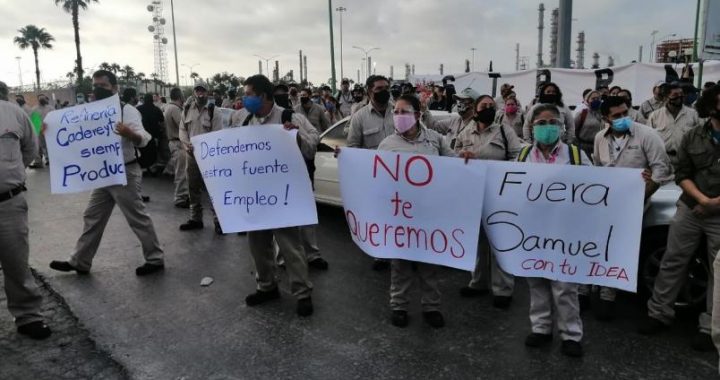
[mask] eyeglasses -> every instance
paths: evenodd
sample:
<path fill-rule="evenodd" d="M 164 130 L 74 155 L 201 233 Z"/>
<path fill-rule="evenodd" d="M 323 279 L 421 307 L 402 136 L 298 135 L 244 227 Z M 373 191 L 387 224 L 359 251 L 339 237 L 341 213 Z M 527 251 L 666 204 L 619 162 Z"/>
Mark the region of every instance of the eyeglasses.
<path fill-rule="evenodd" d="M 533 121 L 533 126 L 537 126 L 554 125 L 560 125 L 560 120 L 556 119 L 553 119 L 549 120 L 538 120 L 534 122 Z"/>

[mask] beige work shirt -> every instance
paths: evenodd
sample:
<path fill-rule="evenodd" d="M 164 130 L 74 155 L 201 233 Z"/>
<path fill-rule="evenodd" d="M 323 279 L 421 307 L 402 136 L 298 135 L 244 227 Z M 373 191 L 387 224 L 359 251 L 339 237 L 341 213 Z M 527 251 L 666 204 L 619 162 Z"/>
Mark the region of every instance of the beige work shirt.
<path fill-rule="evenodd" d="M 425 127 L 421 122 L 420 127 L 420 132 L 415 140 L 410 140 L 399 134 L 395 133 L 385 138 L 380 144 L 377 149 L 386 151 L 416 153 L 426 155 L 455 156 L 455 154 L 444 139 L 442 135 Z"/>
<path fill-rule="evenodd" d="M 24 184 L 26 177 L 26 173 L 25 169 L 33 160 L 37 153 L 37 143 L 34 134 L 32 124 L 27 114 L 24 110 L 15 104 L 4 100 L 0 100 L 0 193 L 4 193 L 14 189 Z"/>
<path fill-rule="evenodd" d="M 210 117 L 208 109 L 208 104 L 199 109 L 194 101 L 192 102 L 186 114 L 184 113 L 179 130 L 179 138 L 182 143 L 187 145 L 191 145 L 191 138 L 198 135 L 214 131 L 218 131 L 222 129 L 222 117 L 217 110 L 214 110 L 212 120 Z"/>
<path fill-rule="evenodd" d="M 678 150 L 683 137 L 687 132 L 696 127 L 702 125 L 697 113 L 694 109 L 684 105 L 675 118 L 666 107 L 664 107 L 652 112 L 648 120 L 648 125 L 656 130 L 660 135 L 665 144 L 666 150 L 674 164 Z"/>
<path fill-rule="evenodd" d="M 525 116 L 520 110 L 514 115 L 510 115 L 505 113 L 501 113 L 497 119 L 497 123 L 502 124 L 506 127 L 515 132 L 516 136 L 522 139 L 523 134 L 522 133 Z"/>
<path fill-rule="evenodd" d="M 458 114 L 455 114 L 450 117 L 436 121 L 431 124 L 431 128 L 440 134 L 444 135 L 450 147 L 454 149 L 457 138 L 461 132 L 468 128 L 475 128 L 476 124 L 472 118 L 465 120 Z"/>
<path fill-rule="evenodd" d="M 473 121 L 476 124 L 466 128 L 460 133 L 456 139 L 454 150 L 458 153 L 466 151 L 472 153 L 476 159 L 509 161 L 516 159 L 520 152 L 523 146 L 521 139 L 509 128 L 500 124 L 493 124 L 481 131 L 477 127 L 477 123 Z M 503 138 L 503 130 L 506 134 Z"/>
<path fill-rule="evenodd" d="M 351 106 L 351 115 L 355 114 L 358 111 L 364 107 L 367 106 L 368 102 L 367 98 L 364 98 L 362 101 L 355 103 Z"/>
<path fill-rule="evenodd" d="M 302 105 L 300 105 L 294 108 L 294 111 L 306 117 L 311 124 L 316 128 L 319 133 L 321 133 L 329 128 L 331 124 L 327 116 L 326 116 L 324 107 L 313 103 L 308 111 L 305 110 Z"/>
<path fill-rule="evenodd" d="M 169 103 L 164 113 L 164 118 L 165 122 L 166 132 L 168 140 L 179 140 L 179 135 L 180 127 L 182 123 L 183 110 L 181 106 L 175 103 Z"/>
<path fill-rule="evenodd" d="M 383 114 L 376 110 L 371 103 L 356 112 L 351 118 L 347 142 L 348 147 L 371 149 L 376 149 L 385 138 L 395 133 L 392 107 L 389 105 Z"/>

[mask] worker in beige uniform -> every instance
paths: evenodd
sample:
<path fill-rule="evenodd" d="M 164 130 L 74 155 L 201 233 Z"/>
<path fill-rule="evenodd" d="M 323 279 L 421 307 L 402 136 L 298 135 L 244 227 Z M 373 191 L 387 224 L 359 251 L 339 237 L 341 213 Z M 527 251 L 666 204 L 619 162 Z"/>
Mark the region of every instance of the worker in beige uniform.
<path fill-rule="evenodd" d="M 475 115 L 475 105 L 480 94 L 471 88 L 466 88 L 458 94 L 453 94 L 453 99 L 456 103 L 455 109 L 457 114 L 447 118 L 434 122 L 430 127 L 444 136 L 450 147 L 454 149 L 457 137 L 463 130 L 469 127 L 472 128 L 475 124 L 473 119 Z"/>
<path fill-rule="evenodd" d="M 620 96 L 614 97 L 605 98 L 600 110 L 604 121 L 610 125 L 595 136 L 593 161 L 595 166 L 636 168 L 645 170 L 643 177 L 645 181 L 645 200 L 646 204 L 659 187 L 673 179 L 672 168 L 662 140 L 655 130 L 649 127 L 632 121 L 626 99 Z M 594 314 L 598 320 L 611 320 L 615 314 L 615 307 L 616 289 L 607 287 L 599 287 L 600 299 L 599 304 L 594 309 Z M 591 286 L 582 284 L 579 289 L 581 309 L 589 308 Z"/>
<path fill-rule="evenodd" d="M 505 100 L 505 105 L 502 109 L 498 108 L 500 112 L 496 119 L 496 123 L 504 126 L 515 133 L 518 137 L 522 139 L 522 130 L 525 118 L 517 98 L 513 97 L 510 97 Z"/>
<path fill-rule="evenodd" d="M 170 153 L 170 159 L 168 165 L 172 170 L 174 177 L 174 201 L 175 207 L 182 208 L 189 208 L 189 200 L 187 176 L 187 154 L 180 140 L 180 127 L 183 123 L 183 96 L 180 88 L 171 88 L 170 95 L 171 102 L 167 106 L 164 113 L 166 131 Z"/>
<path fill-rule="evenodd" d="M 633 103 L 632 93 L 627 89 L 623 89 L 618 92 L 618 96 L 624 99 L 628 108 L 628 115 L 633 122 L 645 125 L 647 124 L 647 118 L 645 118 L 640 110 L 634 109 L 632 105 Z"/>
<path fill-rule="evenodd" d="M 665 89 L 663 88 L 668 84 L 663 80 L 656 82 L 652 89 L 653 95 L 652 97 L 641 104 L 640 108 L 640 112 L 644 119 L 648 119 L 651 113 L 663 107 L 665 103 L 664 94 Z"/>
<path fill-rule="evenodd" d="M 684 135 L 692 129 L 701 125 L 697 112 L 693 109 L 684 105 L 684 91 L 677 82 L 666 85 L 667 96 L 665 104 L 663 107 L 651 113 L 648 119 L 648 125 L 656 130 L 660 134 L 665 144 L 666 150 L 674 167 L 678 162 L 678 149 Z"/>
<path fill-rule="evenodd" d="M 317 130 L 319 134 L 328 129 L 331 125 L 329 120 L 325 113 L 325 109 L 322 105 L 314 103 L 311 99 L 312 92 L 308 89 L 304 89 L 300 91 L 300 105 L 294 108 L 294 111 L 306 117 Z"/>
<path fill-rule="evenodd" d="M 432 328 L 440 328 L 444 326 L 444 318 L 439 309 L 441 296 L 438 286 L 438 265 L 429 264 L 398 259 L 392 259 L 391 265 L 390 307 L 392 311 L 391 322 L 394 326 L 403 327 L 408 325 L 408 317 L 409 295 L 415 277 L 419 277 L 423 318 Z M 440 134 L 427 128 L 421 123 L 420 102 L 414 95 L 402 95 L 396 99 L 394 111 L 394 124 L 395 133 L 385 138 L 379 145 L 378 150 L 398 152 L 407 152 L 426 155 L 443 156 L 456 156 Z"/>
<path fill-rule="evenodd" d="M 121 144 L 127 178 L 127 185 L 115 185 L 93 190 L 83 218 L 83 231 L 77 242 L 74 252 L 68 261 L 52 261 L 49 268 L 65 272 L 75 271 L 79 274 L 87 274 L 92 266 L 92 261 L 98 249 L 105 228 L 116 204 L 125 217 L 130 227 L 141 242 L 145 263 L 136 269 L 136 275 L 141 276 L 148 275 L 164 269 L 164 253 L 160 246 L 152 221 L 146 211 L 141 195 L 142 170 L 137 160 L 135 149 L 146 146 L 152 137 L 142 126 L 141 115 L 133 105 L 124 104 L 121 114 L 121 120 L 117 123 L 115 132 L 122 137 Z M 113 73 L 105 70 L 98 70 L 93 75 L 93 95 L 96 100 L 104 99 L 116 94 L 118 90 L 117 79 Z"/>
<path fill-rule="evenodd" d="M 458 135 L 454 149 L 461 158 L 472 159 L 509 161 L 516 159 L 523 145 L 522 140 L 515 134 L 513 130 L 501 124 L 494 123 L 496 112 L 495 104 L 491 96 L 483 95 L 478 98 L 475 108 L 473 124 L 466 128 Z M 491 250 L 485 230 L 481 228 L 476 264 L 470 282 L 467 286 L 460 289 L 460 294 L 465 297 L 477 297 L 488 293 L 488 283 L 492 284 L 493 304 L 496 308 L 507 309 L 510 305 L 514 289 L 514 277 L 499 268 Z"/>
<path fill-rule="evenodd" d="M 368 149 L 376 149 L 385 138 L 395 133 L 395 128 L 393 120 L 393 111 L 390 102 L 390 93 L 389 89 L 390 85 L 388 79 L 382 76 L 372 75 L 367 79 L 366 84 L 369 101 L 369 104 L 361 108 L 350 118 L 347 145 L 349 147 Z M 375 270 L 386 270 L 390 265 L 389 260 L 379 259 L 374 259 L 372 267 Z"/>
<path fill-rule="evenodd" d="M 38 152 L 35 158 L 29 167 L 34 168 L 42 168 L 49 163 L 48 158 L 46 141 L 44 135 L 40 134 L 38 137 Z M 32 109 L 31 114 L 37 113 L 42 121 L 46 116 L 49 112 L 54 111 L 54 107 L 50 105 L 48 97 L 44 94 L 38 94 L 38 105 Z"/>
<path fill-rule="evenodd" d="M 194 98 L 184 107 L 181 124 L 179 130 L 179 139 L 186 152 L 186 172 L 188 184 L 190 219 L 178 227 L 183 231 L 200 229 L 204 228 L 202 199 L 205 186 L 199 167 L 193 153 L 192 137 L 222 129 L 222 116 L 216 113 L 215 106 L 208 104 L 208 98 L 207 89 L 204 83 L 199 83 L 194 88 Z M 223 233 L 211 203 L 208 202 L 213 218 L 216 234 Z"/>
<path fill-rule="evenodd" d="M 527 113 L 529 115 L 533 114 L 534 108 L 544 104 L 551 104 L 556 106 L 560 112 L 560 118 L 561 126 L 564 126 L 563 132 L 560 138 L 565 142 L 571 142 L 575 141 L 574 114 L 563 102 L 563 95 L 558 85 L 551 82 L 542 84 L 539 89 L 538 94 L 537 103 L 530 107 Z M 523 129 L 523 140 L 529 143 L 533 141 L 532 127 L 530 118 L 526 117 Z"/>
<path fill-rule="evenodd" d="M 368 105 L 368 99 L 366 98 L 364 89 L 360 86 L 356 86 L 352 91 L 353 100 L 354 102 L 351 107 L 351 111 L 350 115 L 354 115 L 358 110 Z"/>
<path fill-rule="evenodd" d="M 277 278 L 273 237 L 276 241 L 283 255 L 292 293 L 298 299 L 296 312 L 300 316 L 309 316 L 314 312 L 311 298 L 312 284 L 308 277 L 308 265 L 303 246 L 300 227 L 289 227 L 276 229 L 248 232 L 248 240 L 256 271 L 257 291 L 247 296 L 245 300 L 248 306 L 255 306 L 280 297 Z M 241 127 L 247 125 L 283 124 L 287 130 L 296 129 L 298 145 L 305 160 L 314 156 L 319 142 L 319 134 L 304 116 L 297 113 L 292 113 L 291 122 L 283 123 L 283 108 L 274 103 L 272 83 L 264 75 L 256 75 L 246 79 L 244 83 L 243 109 L 234 112 L 231 118 L 231 127 Z"/>
<path fill-rule="evenodd" d="M 593 153 L 595 138 L 598 132 L 605 129 L 605 122 L 600 112 L 600 108 L 602 103 L 599 91 L 590 91 L 585 95 L 584 102 L 586 106 L 583 110 L 577 113 L 574 118 L 574 126 L 575 144 L 579 146 L 591 158 Z"/>
<path fill-rule="evenodd" d="M 713 314 L 713 295 L 717 263 L 717 254 L 720 249 L 720 86 L 705 91 L 695 105 L 701 116 L 708 119 L 705 124 L 694 128 L 684 136 L 678 148 L 678 161 L 675 174 L 675 181 L 682 188 L 683 192 L 677 205 L 677 211 L 670 225 L 667 238 L 667 249 L 662 258 L 651 297 L 647 304 L 649 316 L 640 323 L 639 332 L 643 334 L 655 334 L 667 328 L 675 318 L 675 303 L 687 278 L 688 267 L 695 256 L 702 240 L 706 239 L 708 262 L 712 264 L 707 283 L 706 309 L 699 315 L 697 334 L 693 337 L 691 347 L 700 351 L 710 351 L 714 349 L 711 337 L 711 320 L 719 318 L 717 314 Z"/>
<path fill-rule="evenodd" d="M 0 146 L 0 266 L 3 272 L 8 310 L 15 320 L 18 332 L 33 339 L 45 339 L 51 335 L 51 331 L 44 322 L 41 313 L 42 297 L 29 267 L 28 208 L 24 193 L 26 176 L 25 169 L 35 156 L 37 147 L 32 125 L 26 113 L 18 106 L 8 101 L 8 86 L 0 81 Z"/>

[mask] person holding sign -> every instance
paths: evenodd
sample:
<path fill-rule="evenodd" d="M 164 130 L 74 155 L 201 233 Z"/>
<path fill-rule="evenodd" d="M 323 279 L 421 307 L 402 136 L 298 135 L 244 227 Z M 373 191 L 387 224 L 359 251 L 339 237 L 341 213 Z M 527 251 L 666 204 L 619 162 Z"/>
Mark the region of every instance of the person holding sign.
<path fill-rule="evenodd" d="M 26 176 L 25 169 L 34 158 L 37 148 L 31 122 L 26 113 L 18 106 L 8 102 L 8 88 L 4 82 L 0 82 L 0 123 L 3 129 L 0 135 L 0 262 L 4 276 L 7 306 L 15 321 L 19 333 L 34 339 L 45 339 L 51 335 L 51 331 L 43 321 L 41 310 L 42 298 L 29 267 L 28 260 L 29 254 L 28 231 L 28 209 L 24 193 L 26 189 L 24 184 Z"/>
<path fill-rule="evenodd" d="M 467 160 L 472 159 L 510 161 L 516 159 L 522 147 L 523 143 L 510 127 L 494 122 L 496 113 L 495 103 L 490 95 L 481 95 L 474 106 L 474 125 L 464 129 L 457 136 L 455 150 L 459 156 Z M 475 297 L 487 294 L 487 284 L 483 284 L 482 272 L 491 279 L 494 306 L 506 310 L 510 305 L 514 289 L 514 277 L 506 273 L 499 268 L 496 261 L 492 255 L 485 233 L 481 228 L 480 245 L 478 251 L 477 260 L 470 283 L 465 287 L 461 288 L 460 292 L 463 297 Z"/>
<path fill-rule="evenodd" d="M 114 132 L 122 137 L 121 143 L 127 180 L 127 185 L 115 185 L 96 189 L 92 191 L 88 205 L 84 213 L 84 223 L 83 232 L 77 242 L 75 250 L 68 261 L 52 261 L 49 268 L 65 272 L 75 271 L 79 274 L 87 274 L 91 267 L 105 228 L 116 204 L 122 212 L 131 228 L 141 242 L 145 263 L 136 269 L 136 275 L 143 276 L 164 270 L 164 253 L 160 246 L 152 221 L 145 210 L 145 206 L 142 200 L 141 191 L 142 170 L 138 163 L 135 148 L 145 146 L 151 138 L 150 134 L 143 129 L 140 114 L 133 105 L 125 104 L 122 109 L 121 120 L 116 126 Z M 93 75 L 93 95 L 96 100 L 108 98 L 118 93 L 117 78 L 113 73 L 105 70 L 98 70 Z"/>
<path fill-rule="evenodd" d="M 553 338 L 553 310 L 560 336 L 562 340 L 561 352 L 567 356 L 578 357 L 583 355 L 581 342 L 583 334 L 583 329 L 578 298 L 578 285 L 554 280 L 539 278 L 527 278 L 530 292 L 530 318 L 532 331 L 525 340 L 525 345 L 531 347 L 541 347 L 551 342 Z M 523 148 L 517 160 L 522 161 L 560 165 L 590 165 L 590 161 L 583 151 L 574 145 L 566 145 L 560 140 L 563 130 L 560 113 L 557 107 L 551 104 L 540 104 L 533 108 L 529 120 L 532 126 L 534 145 Z"/>
<path fill-rule="evenodd" d="M 422 295 L 421 300 L 424 320 L 433 328 L 440 328 L 444 326 L 444 319 L 442 314 L 439 310 L 440 304 L 440 294 L 437 281 L 437 266 L 430 264 L 397 259 L 392 259 L 391 267 L 390 306 L 392 310 L 391 322 L 394 326 L 403 327 L 408 325 L 408 319 L 407 310 L 409 302 L 409 295 L 414 278 L 415 269 L 421 285 Z M 393 117 L 396 133 L 385 138 L 377 149 L 395 152 L 406 152 L 440 156 L 456 156 L 442 135 L 425 127 L 420 121 L 421 116 L 419 99 L 411 95 L 402 95 L 396 100 Z"/>
<path fill-rule="evenodd" d="M 256 306 L 280 297 L 276 275 L 273 236 L 279 246 L 284 258 L 292 292 L 298 299 L 296 312 L 300 316 L 309 316 L 314 312 L 311 298 L 312 284 L 308 277 L 308 263 L 304 252 L 300 229 L 298 226 L 283 228 L 248 232 L 250 251 L 255 265 L 257 286 L 256 292 L 247 296 L 245 300 L 248 306 Z M 245 80 L 243 101 L 244 108 L 233 113 L 231 120 L 231 127 L 271 124 L 283 124 L 288 131 L 296 130 L 298 146 L 304 158 L 308 159 L 315 155 L 319 139 L 319 133 L 305 117 L 293 112 L 289 120 L 283 120 L 284 109 L 274 103 L 274 91 L 272 83 L 264 75 L 256 75 Z"/>

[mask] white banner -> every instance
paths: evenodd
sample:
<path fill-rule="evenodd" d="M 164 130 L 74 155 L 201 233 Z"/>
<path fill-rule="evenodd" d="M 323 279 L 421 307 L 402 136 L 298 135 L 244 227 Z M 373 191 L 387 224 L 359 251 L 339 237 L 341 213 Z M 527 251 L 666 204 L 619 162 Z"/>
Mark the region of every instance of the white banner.
<path fill-rule="evenodd" d="M 280 125 L 263 125 L 232 128 L 191 137 L 194 150 L 194 154 L 222 228 L 225 233 L 258 230 L 317 224 L 317 213 L 307 167 L 298 146 L 296 131 L 288 132 Z"/>
<path fill-rule="evenodd" d="M 485 174 L 485 165 L 465 165 L 462 159 L 348 148 L 343 148 L 338 158 L 340 186 L 346 217 L 353 240 L 364 252 L 373 257 L 402 259 L 442 265 L 472 271 L 475 265 L 483 200 L 483 178 Z"/>
<path fill-rule="evenodd" d="M 121 142 L 121 137 L 115 133 L 116 126 L 121 117 L 121 110 L 118 94 L 106 99 L 50 112 L 44 120 L 48 127 L 45 133 L 48 152 L 52 162 L 50 166 L 51 190 L 52 194 L 80 192 L 115 185 L 126 185 L 127 181 Z"/>
<path fill-rule="evenodd" d="M 483 224 L 500 267 L 506 272 L 523 277 L 540 277 L 568 282 L 601 285 L 636 292 L 643 208 L 644 182 L 638 169 L 588 167 L 488 161 Z"/>

